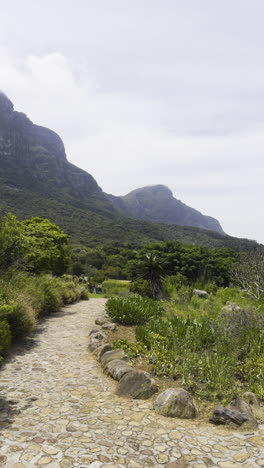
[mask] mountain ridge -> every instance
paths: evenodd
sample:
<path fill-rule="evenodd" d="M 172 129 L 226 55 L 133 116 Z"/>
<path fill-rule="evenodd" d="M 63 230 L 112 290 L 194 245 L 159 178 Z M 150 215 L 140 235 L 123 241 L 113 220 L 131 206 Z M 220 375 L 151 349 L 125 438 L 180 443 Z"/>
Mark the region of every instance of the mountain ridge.
<path fill-rule="evenodd" d="M 190 227 L 169 224 L 151 223 L 142 219 L 137 220 L 132 217 L 125 216 L 115 207 L 111 197 L 118 199 L 122 207 L 124 202 L 123 197 L 115 197 L 104 193 L 92 175 L 68 162 L 63 142 L 59 136 L 51 130 L 35 124 L 23 113 L 15 111 L 12 102 L 0 91 L 0 215 L 12 210 L 20 220 L 34 216 L 46 217 L 50 219 L 71 235 L 74 242 L 80 242 L 87 245 L 94 245 L 98 243 L 121 242 L 130 242 L 139 244 L 155 241 L 177 240 L 198 245 L 207 245 L 213 247 L 235 246 L 237 250 L 253 250 L 258 245 L 254 241 L 237 239 L 217 232 Z"/>
<path fill-rule="evenodd" d="M 109 194 L 109 196 L 115 208 L 122 214 L 134 218 L 152 222 L 170 224 L 175 224 L 183 226 L 189 226 L 216 231 L 225 234 L 218 220 L 210 216 L 204 215 L 197 210 L 188 206 L 174 197 L 170 188 L 162 184 L 151 185 L 135 189 L 124 196 L 117 197 Z"/>

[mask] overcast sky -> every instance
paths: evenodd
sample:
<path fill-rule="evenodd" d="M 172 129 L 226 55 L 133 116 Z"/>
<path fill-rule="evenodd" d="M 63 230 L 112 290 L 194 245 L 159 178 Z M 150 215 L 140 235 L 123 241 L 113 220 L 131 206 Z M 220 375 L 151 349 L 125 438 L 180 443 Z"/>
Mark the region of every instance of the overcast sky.
<path fill-rule="evenodd" d="M 263 217 L 264 181 L 264 0 L 8 0 L 0 0 L 0 87 L 14 103 L 16 109 L 25 112 L 34 122 L 57 131 L 64 141 L 68 158 L 71 162 L 91 173 L 105 192 L 122 195 L 137 187 L 155 184 L 164 184 L 170 187 L 175 197 L 206 214 L 216 217 L 228 234 L 257 240 L 264 243 L 264 222 Z"/>

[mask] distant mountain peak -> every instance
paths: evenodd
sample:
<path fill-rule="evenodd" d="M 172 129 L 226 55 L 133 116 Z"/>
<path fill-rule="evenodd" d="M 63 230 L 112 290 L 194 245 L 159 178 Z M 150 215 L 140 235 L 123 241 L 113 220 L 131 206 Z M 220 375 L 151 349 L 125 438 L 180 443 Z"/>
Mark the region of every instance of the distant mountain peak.
<path fill-rule="evenodd" d="M 206 216 L 193 208 L 190 207 L 173 197 L 173 192 L 166 185 L 158 184 L 135 189 L 126 195 L 121 197 L 117 197 L 111 196 L 112 202 L 117 210 L 124 215 L 134 218 L 157 223 L 174 224 L 185 226 L 191 226 L 214 231 L 224 233 L 223 229 L 218 221 L 210 216 Z"/>

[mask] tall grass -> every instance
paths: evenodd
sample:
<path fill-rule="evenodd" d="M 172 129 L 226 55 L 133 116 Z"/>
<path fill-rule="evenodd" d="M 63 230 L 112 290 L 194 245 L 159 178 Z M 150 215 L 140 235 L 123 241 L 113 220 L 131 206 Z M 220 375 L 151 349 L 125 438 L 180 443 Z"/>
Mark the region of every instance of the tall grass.
<path fill-rule="evenodd" d="M 247 390 L 255 392 L 259 398 L 264 399 L 264 322 L 263 305 L 259 302 L 254 302 L 238 290 L 232 289 L 223 289 L 206 299 L 194 297 L 183 303 L 181 298 L 167 304 L 165 312 L 161 316 L 151 317 L 146 323 L 136 327 L 136 337 L 139 343 L 145 346 L 146 354 L 152 363 L 154 372 L 160 376 L 170 377 L 176 380 L 178 385 L 182 385 L 202 398 L 210 399 L 229 400 Z M 242 308 L 234 310 L 230 307 L 222 308 L 228 302 L 235 302 Z"/>
<path fill-rule="evenodd" d="M 88 299 L 88 295 L 85 286 L 77 284 L 71 277 L 54 278 L 50 275 L 32 276 L 24 272 L 20 272 L 10 271 L 0 279 L 0 359 L 6 354 L 11 343 L 21 338 L 29 333 L 36 325 L 38 318 L 45 315 L 51 314 L 59 310 L 62 305 L 73 303 L 81 299 Z"/>

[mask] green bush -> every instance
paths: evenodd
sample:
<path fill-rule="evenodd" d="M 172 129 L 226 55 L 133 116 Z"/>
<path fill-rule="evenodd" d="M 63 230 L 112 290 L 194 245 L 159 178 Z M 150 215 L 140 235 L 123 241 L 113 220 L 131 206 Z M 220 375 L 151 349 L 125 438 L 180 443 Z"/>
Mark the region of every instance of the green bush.
<path fill-rule="evenodd" d="M 1 357 L 7 356 L 6 355 L 9 349 L 11 341 L 11 334 L 9 325 L 7 321 L 5 320 L 1 320 L 0 323 L 0 360 L 1 362 Z"/>
<path fill-rule="evenodd" d="M 106 310 L 110 317 L 114 322 L 121 323 L 127 325 L 133 325 L 146 323 L 151 317 L 156 317 L 160 315 L 162 311 L 162 306 L 160 302 L 148 298 L 142 297 L 138 295 L 127 297 L 120 297 L 110 298 L 107 302 L 106 306 Z"/>
<path fill-rule="evenodd" d="M 138 294 L 141 296 L 146 297 L 151 297 L 152 293 L 149 282 L 146 280 L 142 279 L 138 279 L 134 281 L 132 281 L 130 289 L 131 293 Z"/>
<path fill-rule="evenodd" d="M 7 319 L 10 326 L 11 333 L 14 340 L 19 339 L 28 334 L 34 327 L 36 323 L 36 315 L 28 297 L 23 294 L 18 295 L 12 311 L 13 312 L 8 315 Z"/>

